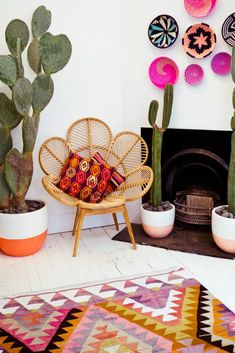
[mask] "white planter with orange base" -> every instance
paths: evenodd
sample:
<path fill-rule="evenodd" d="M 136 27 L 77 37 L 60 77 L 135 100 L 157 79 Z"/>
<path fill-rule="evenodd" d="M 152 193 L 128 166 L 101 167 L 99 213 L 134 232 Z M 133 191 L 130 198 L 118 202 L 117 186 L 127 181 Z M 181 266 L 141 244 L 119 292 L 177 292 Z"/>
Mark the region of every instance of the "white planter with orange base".
<path fill-rule="evenodd" d="M 0 213 L 0 250 L 6 254 L 12 256 L 24 256 L 31 255 L 37 252 L 41 247 L 44 242 L 47 235 L 48 223 L 48 214 L 47 207 L 45 204 L 42 208 L 38 210 L 26 213 L 16 214 L 6 214 Z"/>
<path fill-rule="evenodd" d="M 218 247 L 225 251 L 226 252 L 231 253 L 235 253 L 235 219 L 229 218 L 224 217 L 216 213 L 216 210 L 224 206 L 218 206 L 212 210 L 212 230 L 213 238 Z"/>
<path fill-rule="evenodd" d="M 147 235 L 148 235 L 153 238 L 163 238 L 170 234 L 172 230 L 174 225 L 175 215 L 175 207 L 172 203 L 171 206 L 173 207 L 169 210 L 165 211 L 154 211 L 146 210 L 143 206 L 142 204 L 141 209 L 141 216 L 142 226 Z"/>

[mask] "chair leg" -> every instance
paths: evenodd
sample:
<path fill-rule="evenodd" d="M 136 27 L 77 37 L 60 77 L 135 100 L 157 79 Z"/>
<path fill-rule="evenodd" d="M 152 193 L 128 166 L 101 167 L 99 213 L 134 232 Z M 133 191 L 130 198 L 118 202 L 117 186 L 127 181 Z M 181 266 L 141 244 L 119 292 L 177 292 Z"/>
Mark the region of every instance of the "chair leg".
<path fill-rule="evenodd" d="M 73 256 L 74 258 L 77 254 L 78 244 L 79 243 L 80 233 L 84 217 L 85 213 L 86 212 L 82 209 L 79 214 L 79 217 L 76 231 L 75 244 L 74 242 Z"/>
<path fill-rule="evenodd" d="M 124 217 L 127 227 L 130 239 L 133 246 L 133 249 L 136 249 L 136 244 L 134 236 L 131 225 L 128 214 L 127 210 L 125 205 L 123 205 L 123 213 Z"/>
<path fill-rule="evenodd" d="M 79 206 L 77 206 L 76 213 L 74 221 L 74 223 L 73 227 L 72 236 L 76 235 L 75 234 L 78 221 L 79 213 L 80 211 Z"/>
<path fill-rule="evenodd" d="M 117 216 L 116 213 L 112 213 L 113 218 L 115 226 L 117 231 L 119 231 L 119 225 L 117 220 Z"/>

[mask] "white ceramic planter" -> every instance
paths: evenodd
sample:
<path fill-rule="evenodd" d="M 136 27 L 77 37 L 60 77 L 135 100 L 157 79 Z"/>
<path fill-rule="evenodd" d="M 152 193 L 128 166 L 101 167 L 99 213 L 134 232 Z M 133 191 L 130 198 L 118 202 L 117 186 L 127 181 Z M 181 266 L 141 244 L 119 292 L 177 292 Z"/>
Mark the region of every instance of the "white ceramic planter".
<path fill-rule="evenodd" d="M 226 252 L 231 253 L 235 253 L 235 219 L 226 218 L 221 216 L 216 213 L 216 210 L 224 206 L 218 206 L 212 210 L 212 232 L 214 240 L 218 247 L 225 251 Z"/>
<path fill-rule="evenodd" d="M 151 237 L 156 238 L 163 238 L 170 234 L 172 230 L 174 225 L 175 215 L 175 206 L 171 203 L 172 208 L 170 210 L 159 212 L 146 210 L 143 206 L 142 204 L 141 209 L 141 219 L 143 228 L 146 233 L 147 234 Z"/>
<path fill-rule="evenodd" d="M 36 252 L 40 249 L 47 235 L 48 223 L 48 212 L 47 207 L 45 204 L 41 209 L 31 212 L 19 214 L 6 214 L 0 213 L 0 250 L 6 254 L 12 256 L 24 256 L 31 255 Z"/>

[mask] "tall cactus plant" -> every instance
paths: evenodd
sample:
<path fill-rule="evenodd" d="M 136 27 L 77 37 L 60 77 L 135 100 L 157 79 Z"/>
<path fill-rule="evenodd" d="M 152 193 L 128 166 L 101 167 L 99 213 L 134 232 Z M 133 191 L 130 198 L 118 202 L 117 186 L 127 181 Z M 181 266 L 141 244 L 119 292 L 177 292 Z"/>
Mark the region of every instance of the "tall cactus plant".
<path fill-rule="evenodd" d="M 164 102 L 162 120 L 162 125 L 160 128 L 156 123 L 156 119 L 159 105 L 158 101 L 154 100 L 150 103 L 148 118 L 153 130 L 152 133 L 152 167 L 154 174 L 154 180 L 151 188 L 150 195 L 150 205 L 156 208 L 162 205 L 162 182 L 161 159 L 163 134 L 169 125 L 172 110 L 173 98 L 173 84 L 167 84 L 164 90 Z"/>
<path fill-rule="evenodd" d="M 27 211 L 28 206 L 25 201 L 25 197 L 31 182 L 33 171 L 33 162 L 32 155 L 38 131 L 41 111 L 45 108 L 52 98 L 54 90 L 54 86 L 51 75 L 63 69 L 70 59 L 72 48 L 70 41 L 66 35 L 62 34 L 55 36 L 47 31 L 51 23 L 51 12 L 44 7 L 46 6 L 39 6 L 33 14 L 31 24 L 32 40 L 28 47 L 27 51 L 28 63 L 35 75 L 33 82 L 32 82 L 24 76 L 24 68 L 22 60 L 22 54 L 28 45 L 29 37 L 29 30 L 26 24 L 22 21 L 18 19 L 12 20 L 8 25 L 5 32 L 5 38 L 10 54 L 8 55 L 0 55 L 0 80 L 9 87 L 9 94 L 0 93 L 0 209 L 22 211 Z M 22 127 L 22 137 L 23 147 L 22 152 L 13 147 L 12 130 L 20 124 Z"/>
<path fill-rule="evenodd" d="M 227 189 L 228 195 L 228 204 L 229 212 L 233 213 L 234 216 L 235 214 L 235 87 L 233 90 L 233 105 L 234 111 L 233 115 L 231 119 L 231 127 L 233 131 L 231 139 L 231 151 L 229 167 L 228 180 L 228 191 Z M 235 47 L 233 47 L 232 54 L 231 72 L 233 81 L 235 84 Z"/>

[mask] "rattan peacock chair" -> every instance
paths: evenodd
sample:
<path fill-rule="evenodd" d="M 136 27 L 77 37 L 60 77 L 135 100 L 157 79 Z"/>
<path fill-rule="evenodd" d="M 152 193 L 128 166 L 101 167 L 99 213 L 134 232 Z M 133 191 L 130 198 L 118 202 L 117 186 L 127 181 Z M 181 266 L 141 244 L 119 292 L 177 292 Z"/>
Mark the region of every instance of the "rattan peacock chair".
<path fill-rule="evenodd" d="M 76 214 L 73 229 L 73 235 L 76 235 L 73 252 L 73 256 L 76 256 L 77 252 L 80 233 L 83 221 L 85 215 L 94 215 L 112 213 L 115 225 L 117 230 L 119 229 L 116 213 L 122 212 L 124 217 L 132 244 L 134 249 L 137 247 L 125 204 L 128 201 L 133 201 L 142 197 L 149 189 L 153 181 L 153 173 L 151 168 L 144 165 L 148 156 L 148 148 L 142 137 L 135 133 L 127 131 L 120 132 L 113 137 L 110 127 L 102 121 L 96 118 L 92 118 L 88 117 L 77 120 L 68 128 L 66 139 L 59 137 L 54 137 L 46 140 L 42 145 L 39 152 L 39 162 L 42 169 L 46 175 L 42 180 L 42 184 L 49 194 L 58 201 L 67 206 L 76 207 Z M 118 172 L 125 175 L 126 179 L 115 191 L 107 196 L 99 203 L 90 203 L 82 201 L 67 194 L 61 190 L 55 185 L 59 180 L 62 167 L 71 152 L 75 152 L 82 157 L 91 158 L 97 152 L 101 155 L 106 162 L 115 167 Z"/>

